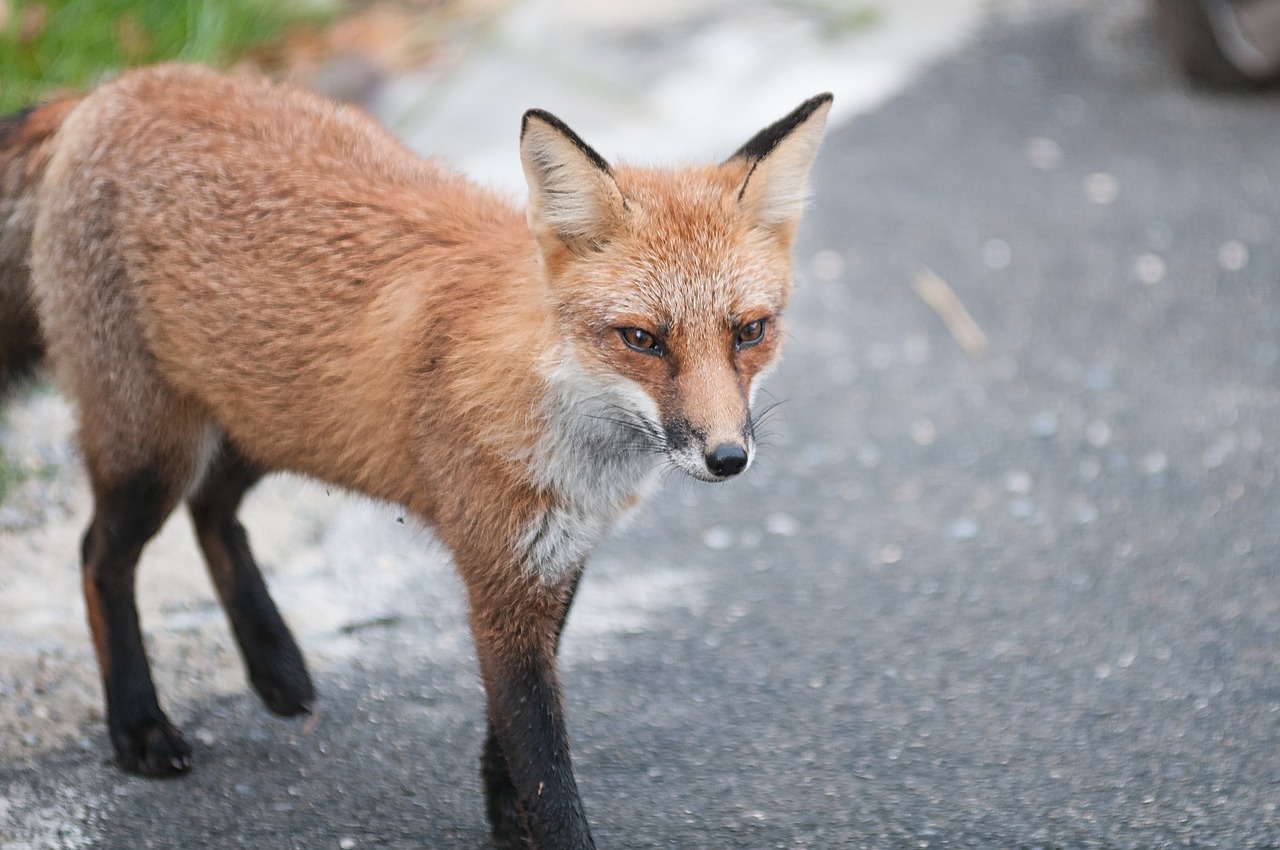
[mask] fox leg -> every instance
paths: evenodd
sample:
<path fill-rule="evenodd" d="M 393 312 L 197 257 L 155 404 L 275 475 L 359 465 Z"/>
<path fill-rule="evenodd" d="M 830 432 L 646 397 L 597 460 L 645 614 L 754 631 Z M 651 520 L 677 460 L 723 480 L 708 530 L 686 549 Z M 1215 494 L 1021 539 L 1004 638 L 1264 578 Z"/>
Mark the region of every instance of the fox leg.
<path fill-rule="evenodd" d="M 251 550 L 246 533 L 236 514 L 244 494 L 262 477 L 263 471 L 247 460 L 225 439 L 195 495 L 189 501 L 189 508 L 211 578 L 235 634 L 251 683 L 269 710 L 285 717 L 307 712 L 315 698 L 314 687 L 299 648 L 272 599 Z"/>
<path fill-rule="evenodd" d="M 522 811 L 506 760 L 497 738 L 493 722 L 490 720 L 481 760 L 483 778 L 488 813 L 494 846 L 502 850 L 521 850 L 526 847 L 527 831 L 524 823 L 528 816 Z M 558 657 L 559 643 L 582 574 L 580 569 L 570 578 L 566 599 L 555 632 L 555 652 Z"/>
<path fill-rule="evenodd" d="M 191 749 L 161 709 L 149 670 L 135 602 L 135 570 L 144 545 L 155 535 L 181 498 L 186 481 L 176 481 L 159 467 L 143 467 L 108 484 L 90 470 L 94 483 L 95 513 L 82 542 L 82 574 L 88 618 L 105 690 L 108 727 L 119 765 L 125 770 L 152 776 L 162 776 L 185 771 L 191 766 Z"/>
<path fill-rule="evenodd" d="M 503 848 L 532 846 L 538 850 L 590 850 L 594 847 L 572 769 L 567 731 L 556 666 L 556 650 L 576 580 L 554 587 L 544 585 L 535 577 L 520 575 L 506 582 L 485 583 L 482 594 L 472 587 L 472 627 L 487 699 L 490 734 L 481 760 L 494 843 Z"/>

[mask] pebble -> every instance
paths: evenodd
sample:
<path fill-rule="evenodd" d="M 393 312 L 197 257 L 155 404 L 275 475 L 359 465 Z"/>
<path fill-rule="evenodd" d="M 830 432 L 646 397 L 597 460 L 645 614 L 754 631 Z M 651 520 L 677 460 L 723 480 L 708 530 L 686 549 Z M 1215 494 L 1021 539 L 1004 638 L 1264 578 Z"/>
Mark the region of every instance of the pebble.
<path fill-rule="evenodd" d="M 1145 253 L 1138 256 L 1134 265 L 1134 273 L 1139 282 L 1149 286 L 1157 284 L 1165 279 L 1167 271 L 1167 264 L 1160 255 L 1153 253 Z"/>
<path fill-rule="evenodd" d="M 714 550 L 723 550 L 728 548 L 734 543 L 734 535 L 731 530 L 723 526 L 713 526 L 706 529 L 702 535 L 702 541 L 707 548 Z"/>
<path fill-rule="evenodd" d="M 1230 454 L 1233 448 L 1226 441 L 1220 440 L 1207 448 L 1202 455 L 1202 463 L 1205 468 L 1209 470 L 1216 469 L 1222 465 Z"/>
<path fill-rule="evenodd" d="M 935 441 L 937 437 L 937 431 L 936 427 L 932 421 L 928 419 L 919 419 L 912 423 L 910 430 L 912 439 L 915 444 L 922 447 L 926 447 L 932 445 Z"/>
<path fill-rule="evenodd" d="M 981 251 L 982 260 L 985 266 L 994 270 L 998 270 L 1006 268 L 1011 264 L 1013 255 L 1012 248 L 1005 240 L 993 238 L 987 240 L 983 245 Z"/>
<path fill-rule="evenodd" d="M 1095 420 L 1088 425 L 1086 429 L 1086 437 L 1089 443 L 1096 448 L 1102 448 L 1109 444 L 1112 432 L 1110 426 L 1105 422 L 1101 420 Z"/>
<path fill-rule="evenodd" d="M 879 447 L 871 443 L 865 443 L 857 447 L 855 454 L 858 462 L 862 467 L 869 469 L 879 466 L 883 459 L 883 455 Z"/>
<path fill-rule="evenodd" d="M 1232 239 L 1224 242 L 1220 245 L 1217 257 L 1219 265 L 1225 270 L 1234 272 L 1242 269 L 1249 263 L 1249 249 L 1242 241 Z"/>
<path fill-rule="evenodd" d="M 968 540 L 977 537 L 980 531 L 980 527 L 977 521 L 969 517 L 960 517 L 949 524 L 947 533 L 950 538 L 957 540 Z"/>
<path fill-rule="evenodd" d="M 1166 453 L 1160 450 L 1156 450 L 1146 454 L 1143 459 L 1143 469 L 1149 475 L 1157 475 L 1162 473 L 1167 469 L 1168 463 L 1168 457 Z"/>
<path fill-rule="evenodd" d="M 1119 192 L 1119 184 L 1117 179 L 1111 174 L 1104 172 L 1093 172 L 1086 177 L 1084 183 L 1084 192 L 1087 199 L 1092 203 L 1099 205 L 1109 205 L 1117 199 Z"/>
<path fill-rule="evenodd" d="M 783 536 L 793 536 L 799 531 L 799 523 L 793 516 L 783 513 L 774 513 L 765 518 L 765 528 L 768 533 Z"/>
<path fill-rule="evenodd" d="M 1007 472 L 1004 479 L 1004 485 L 1007 493 L 1019 495 L 1024 495 L 1030 492 L 1033 486 L 1034 482 L 1030 473 L 1025 470 L 1019 469 L 1015 469 Z"/>
<path fill-rule="evenodd" d="M 1033 435 L 1043 438 L 1049 438 L 1055 436 L 1058 430 L 1058 418 L 1052 411 L 1042 411 L 1033 416 L 1031 422 L 1031 428 Z"/>
<path fill-rule="evenodd" d="M 1028 162 L 1035 168 L 1046 171 L 1056 170 L 1061 164 L 1063 159 L 1063 148 L 1055 141 L 1045 137 L 1033 137 L 1026 142 L 1024 152 Z"/>

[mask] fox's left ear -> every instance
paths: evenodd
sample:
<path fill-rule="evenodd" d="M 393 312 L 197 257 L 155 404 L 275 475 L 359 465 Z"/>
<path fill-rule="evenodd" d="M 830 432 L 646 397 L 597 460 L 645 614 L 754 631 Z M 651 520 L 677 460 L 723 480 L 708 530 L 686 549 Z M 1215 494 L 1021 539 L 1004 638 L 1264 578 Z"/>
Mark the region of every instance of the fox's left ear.
<path fill-rule="evenodd" d="M 833 97 L 829 92 L 809 99 L 785 117 L 759 132 L 731 156 L 729 161 L 744 160 L 750 163 L 750 169 L 739 191 L 739 203 L 754 225 L 767 229 L 793 228 L 798 222 L 809 192 L 809 173 L 820 143 Z"/>
<path fill-rule="evenodd" d="M 522 124 L 520 146 L 522 163 L 530 193 L 528 216 L 530 228 L 545 250 L 557 243 L 580 255 L 596 250 L 616 234 L 626 214 L 626 203 L 615 181 L 609 164 L 566 125 L 550 113 L 534 109 L 525 113 Z"/>

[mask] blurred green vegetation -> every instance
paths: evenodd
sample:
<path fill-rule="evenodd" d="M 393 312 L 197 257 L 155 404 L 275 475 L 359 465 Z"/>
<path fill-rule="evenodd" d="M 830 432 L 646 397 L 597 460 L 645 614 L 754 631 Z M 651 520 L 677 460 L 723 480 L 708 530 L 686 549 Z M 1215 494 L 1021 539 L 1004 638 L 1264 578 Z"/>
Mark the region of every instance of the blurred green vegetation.
<path fill-rule="evenodd" d="M 0 452 L 0 504 L 2 504 L 9 488 L 19 483 L 27 477 L 23 469 L 16 463 Z"/>
<path fill-rule="evenodd" d="M 331 16 L 335 4 L 286 0 L 0 0 L 0 115 L 8 114 L 57 91 L 90 87 L 103 76 L 131 66 L 172 59 L 225 65 L 235 61 L 252 47 L 283 37 L 292 25 L 317 22 Z"/>

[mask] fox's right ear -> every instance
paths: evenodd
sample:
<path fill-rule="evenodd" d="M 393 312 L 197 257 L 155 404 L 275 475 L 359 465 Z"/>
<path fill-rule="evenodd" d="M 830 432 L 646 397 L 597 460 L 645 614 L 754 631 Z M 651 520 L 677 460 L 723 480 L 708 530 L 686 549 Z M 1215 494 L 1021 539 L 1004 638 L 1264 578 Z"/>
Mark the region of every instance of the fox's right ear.
<path fill-rule="evenodd" d="M 556 242 L 579 254 L 594 252 L 617 232 L 626 213 L 626 203 L 615 181 L 609 164 L 559 119 L 547 112 L 534 109 L 524 114 L 520 139 L 521 159 L 530 194 L 527 216 L 530 228 L 545 250 Z"/>

